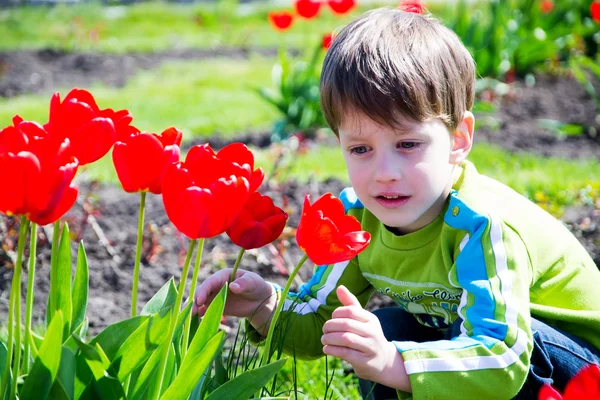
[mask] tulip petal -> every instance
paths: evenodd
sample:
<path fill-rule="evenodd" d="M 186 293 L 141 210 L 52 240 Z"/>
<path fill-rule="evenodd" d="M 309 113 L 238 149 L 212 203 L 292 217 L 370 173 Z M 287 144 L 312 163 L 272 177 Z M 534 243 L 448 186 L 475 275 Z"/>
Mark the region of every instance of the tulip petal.
<path fill-rule="evenodd" d="M 68 212 L 75 202 L 78 195 L 78 188 L 74 186 L 70 186 L 60 193 L 58 204 L 53 205 L 55 206 L 42 212 L 30 215 L 30 220 L 38 225 L 43 226 L 55 222 Z"/>
<path fill-rule="evenodd" d="M 600 399 L 600 366 L 594 364 L 590 364 L 582 369 L 570 380 L 565 389 L 564 398 L 568 400 L 583 399 Z"/>
<path fill-rule="evenodd" d="M 84 103 L 88 105 L 94 112 L 98 112 L 99 109 L 93 96 L 88 90 L 75 88 L 68 93 L 63 102 L 64 103 L 74 100 L 79 103 Z"/>
<path fill-rule="evenodd" d="M 96 161 L 104 156 L 108 152 L 115 142 L 116 136 L 114 125 L 111 119 L 104 118 L 95 118 L 79 128 L 68 136 L 71 141 L 71 148 L 73 153 L 78 159 L 81 165 L 85 165 Z"/>
<path fill-rule="evenodd" d="M 160 162 L 158 163 L 159 169 L 157 172 L 157 174 L 152 181 L 149 186 L 149 191 L 155 194 L 161 194 L 164 176 L 167 167 L 170 165 L 178 162 L 180 157 L 180 150 L 179 146 L 175 145 L 170 145 L 165 147 L 160 157 Z"/>
<path fill-rule="evenodd" d="M 542 386 L 542 387 L 538 394 L 538 400 L 563 400 L 563 398 L 561 394 L 555 389 L 550 385 L 546 384 Z"/>
<path fill-rule="evenodd" d="M 23 151 L 15 155 L 8 153 L 0 154 L 0 171 L 2 171 L 4 180 L 3 184 L 10 189 L 0 196 L 0 212 L 8 214 L 17 214 L 24 215 L 29 213 L 37 207 L 36 201 L 40 198 L 36 194 L 37 185 L 40 181 L 41 175 L 41 167 L 38 158 L 31 152 Z"/>

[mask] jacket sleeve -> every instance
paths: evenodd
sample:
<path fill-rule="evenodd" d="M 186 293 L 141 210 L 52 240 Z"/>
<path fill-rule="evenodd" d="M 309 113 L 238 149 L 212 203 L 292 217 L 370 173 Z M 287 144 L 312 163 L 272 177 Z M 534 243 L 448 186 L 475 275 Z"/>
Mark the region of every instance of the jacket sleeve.
<path fill-rule="evenodd" d="M 492 216 L 472 213 L 467 207 L 462 207 L 459 212 L 447 214 L 445 221 L 454 228 L 467 232 L 457 249 L 453 265 L 448 275 L 451 284 L 463 290 L 457 313 L 462 320 L 459 336 L 452 339 L 424 343 L 404 342 L 393 342 L 403 357 L 412 388 L 412 399 L 510 399 L 518 393 L 525 381 L 528 374 L 533 343 L 530 322 L 529 299 L 529 288 L 532 277 L 530 258 L 526 247 L 517 232 Z"/>
<path fill-rule="evenodd" d="M 349 261 L 323 266 L 317 266 L 310 281 L 300 286 L 298 293 L 290 292 L 286 298 L 275 330 L 274 343 L 282 343 L 284 352 L 292 354 L 301 359 L 313 359 L 323 356 L 321 338 L 323 325 L 331 316 L 333 311 L 341 305 L 336 294 L 336 288 L 341 285 L 346 286 L 359 300 L 364 308 L 373 293 L 373 289 L 369 282 L 362 276 L 358 266 L 358 256 Z M 251 342 L 257 343 L 264 340 L 250 324 L 246 322 L 246 327 Z M 281 293 L 281 288 L 275 285 L 276 289 Z"/>

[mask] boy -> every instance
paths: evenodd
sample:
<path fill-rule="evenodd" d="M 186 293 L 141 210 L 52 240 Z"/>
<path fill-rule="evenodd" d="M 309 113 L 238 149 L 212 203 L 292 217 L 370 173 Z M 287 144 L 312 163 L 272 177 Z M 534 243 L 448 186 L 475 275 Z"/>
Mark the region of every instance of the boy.
<path fill-rule="evenodd" d="M 540 387 L 547 382 L 562 390 L 570 378 L 585 365 L 600 362 L 600 272 L 582 246 L 560 222 L 506 186 L 481 175 L 466 158 L 471 149 L 474 127 L 473 106 L 475 70 L 472 58 L 455 34 L 428 16 L 388 9 L 369 12 L 344 28 L 333 42 L 324 62 L 321 83 L 321 103 L 328 123 L 338 137 L 352 186 L 341 194 L 347 213 L 356 217 L 372 237 L 369 247 L 352 261 L 316 268 L 313 278 L 285 302 L 289 324 L 285 332 L 285 345 L 299 357 L 312 358 L 327 354 L 349 361 L 360 379 L 361 394 L 366 398 L 382 399 L 411 396 L 415 399 L 485 399 L 536 398 Z M 252 272 L 240 271 L 231 286 L 225 313 L 249 319 L 249 326 L 256 341 L 267 332 L 269 319 L 277 303 L 276 288 Z M 201 315 L 230 272 L 224 269 L 207 279 L 198 289 L 195 304 Z M 393 298 L 398 306 L 369 313 L 362 308 L 375 290 Z"/>

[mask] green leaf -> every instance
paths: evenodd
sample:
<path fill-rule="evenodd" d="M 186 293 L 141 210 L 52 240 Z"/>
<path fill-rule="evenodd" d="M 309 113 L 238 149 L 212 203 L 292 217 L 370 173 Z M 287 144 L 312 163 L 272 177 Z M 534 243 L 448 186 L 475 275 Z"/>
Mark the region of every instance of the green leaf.
<path fill-rule="evenodd" d="M 86 316 L 83 321 L 74 329 L 72 333 L 74 333 L 79 337 L 86 337 L 89 324 L 89 320 Z M 72 336 L 71 334 L 68 339 L 63 343 L 63 346 L 65 346 L 73 351 L 77 350 L 77 345 L 75 341 Z"/>
<path fill-rule="evenodd" d="M 70 325 L 72 314 L 71 283 L 72 272 L 70 240 L 69 233 L 68 224 L 65 223 L 61 235 L 57 257 L 56 267 L 50 271 L 50 291 L 49 296 L 51 300 L 49 300 L 50 307 L 49 314 L 50 321 L 52 321 L 56 312 L 61 309 L 63 313 L 63 338 L 65 341 L 70 333 Z"/>
<path fill-rule="evenodd" d="M 7 354 L 7 348 L 4 342 L 0 341 L 0 377 L 2 377 L 4 372 Z"/>
<path fill-rule="evenodd" d="M 222 330 L 211 338 L 200 352 L 194 354 L 189 359 L 190 361 L 182 365 L 175 379 L 162 396 L 160 400 L 183 400 L 187 399 L 201 377 L 209 367 L 214 357 L 221 346 L 225 334 Z M 190 356 L 189 350 L 186 355 L 185 360 Z"/>
<path fill-rule="evenodd" d="M 159 314 L 154 315 L 131 334 L 119 349 L 112 361 L 112 365 L 117 374 L 118 379 L 122 381 L 138 367 L 144 363 L 167 337 L 171 312 L 172 308 L 167 308 L 162 310 Z"/>
<path fill-rule="evenodd" d="M 77 262 L 76 270 L 72 290 L 72 306 L 73 304 L 71 326 L 73 327 L 77 327 L 74 331 L 78 332 L 78 329 L 84 320 L 87 306 L 89 285 L 89 274 L 87 258 L 83 242 L 80 242 L 78 249 Z"/>
<path fill-rule="evenodd" d="M 190 345 L 183 361 L 181 365 L 181 369 L 186 368 L 193 358 L 194 359 L 198 353 L 200 353 L 208 341 L 217 333 L 224 310 L 228 288 L 228 284 L 225 284 L 210 304 Z"/>
<path fill-rule="evenodd" d="M 135 316 L 137 317 L 130 318 L 111 325 L 106 328 L 91 341 L 91 344 L 99 343 L 109 359 L 112 359 L 122 345 L 133 332 L 141 326 L 144 322 L 148 320 L 150 316 Z"/>
<path fill-rule="evenodd" d="M 63 345 L 61 352 L 60 366 L 58 371 L 57 378 L 52 386 L 49 398 L 53 399 L 61 399 L 74 400 L 74 393 L 75 377 L 76 373 L 75 368 L 75 355 L 73 351 L 67 347 Z"/>
<path fill-rule="evenodd" d="M 284 358 L 271 363 L 256 369 L 250 370 L 243 373 L 219 387 L 208 396 L 206 400 L 237 399 L 249 398 L 254 393 L 261 389 L 272 377 L 276 375 L 288 359 Z"/>
<path fill-rule="evenodd" d="M 53 383 L 57 376 L 60 364 L 61 356 L 61 347 L 64 323 L 63 320 L 63 312 L 58 310 L 51 321 L 44 340 L 39 349 L 38 354 L 20 392 L 20 398 L 24 400 L 31 399 L 46 399 L 50 391 Z"/>
<path fill-rule="evenodd" d="M 148 315 L 157 313 L 164 308 L 170 307 L 175 304 L 177 294 L 177 290 L 174 283 L 174 279 L 172 277 L 169 281 L 164 284 L 161 288 L 146 304 L 143 308 L 140 315 Z"/>
<path fill-rule="evenodd" d="M 98 396 L 104 400 L 120 399 L 126 397 L 121 383 L 115 377 L 116 375 L 110 365 L 110 361 L 100 345 L 98 343 L 92 344 L 87 344 L 80 338 L 73 334 L 75 340 L 80 351 L 76 357 L 83 358 L 92 374 L 91 385 Z M 78 393 L 77 382 L 75 387 L 76 397 Z M 79 362 L 76 367 L 79 368 Z"/>

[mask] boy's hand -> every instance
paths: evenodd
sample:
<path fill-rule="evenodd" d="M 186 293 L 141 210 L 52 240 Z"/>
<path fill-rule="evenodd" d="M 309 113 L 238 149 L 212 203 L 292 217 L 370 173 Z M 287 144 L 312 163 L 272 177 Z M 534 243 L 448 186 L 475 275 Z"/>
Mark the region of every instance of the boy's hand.
<path fill-rule="evenodd" d="M 332 315 L 332 319 L 327 321 L 323 327 L 322 343 L 324 344 L 323 353 L 343 359 L 350 363 L 358 377 L 376 382 L 406 391 L 410 391 L 410 384 L 404 368 L 403 359 L 393 344 L 385 338 L 379 321 L 375 315 L 363 309 L 358 300 L 346 287 L 340 285 L 336 292 L 339 300 L 344 306 L 337 308 Z"/>
<path fill-rule="evenodd" d="M 249 318 L 251 323 L 261 334 L 269 320 L 276 306 L 276 296 L 274 288 L 256 273 L 238 269 L 235 279 L 230 285 L 224 312 L 224 315 Z M 227 268 L 217 272 L 202 282 L 196 290 L 192 312 L 203 316 L 211 302 L 229 278 L 233 269 Z"/>

